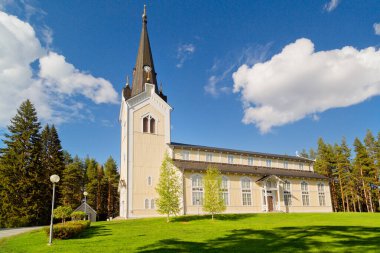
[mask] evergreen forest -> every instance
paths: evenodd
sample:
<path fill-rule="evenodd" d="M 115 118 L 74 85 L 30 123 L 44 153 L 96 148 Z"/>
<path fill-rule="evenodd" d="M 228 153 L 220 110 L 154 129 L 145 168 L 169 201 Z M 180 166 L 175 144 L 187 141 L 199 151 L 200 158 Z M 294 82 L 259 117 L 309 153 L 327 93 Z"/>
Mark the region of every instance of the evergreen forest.
<path fill-rule="evenodd" d="M 62 148 L 58 133 L 54 125 L 45 125 L 42 129 L 34 105 L 28 99 L 21 105 L 9 124 L 3 141 L 4 147 L 0 149 L 0 227 L 16 227 L 48 224 L 50 220 L 52 195 L 52 184 L 50 180 L 50 175 L 57 174 L 61 179 L 56 185 L 55 206 L 68 206 L 75 210 L 84 200 L 83 192 L 88 191 L 87 202 L 97 213 L 99 220 L 104 220 L 108 217 L 114 217 L 118 215 L 119 198 L 117 191 L 119 176 L 116 161 L 110 156 L 105 164 L 101 164 L 94 159 L 88 156 L 83 159 L 70 154 Z"/>

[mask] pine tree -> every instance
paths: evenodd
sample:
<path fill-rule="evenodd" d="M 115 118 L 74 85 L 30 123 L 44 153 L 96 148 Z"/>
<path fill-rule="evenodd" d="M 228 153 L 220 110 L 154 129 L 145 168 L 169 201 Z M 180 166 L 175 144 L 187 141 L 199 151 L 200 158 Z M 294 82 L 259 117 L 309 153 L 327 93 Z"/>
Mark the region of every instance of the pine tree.
<path fill-rule="evenodd" d="M 118 209 L 118 193 L 117 191 L 119 179 L 119 175 L 117 169 L 116 161 L 110 156 L 104 165 L 104 168 L 105 178 L 107 182 L 107 216 L 109 217 L 113 217 L 117 211 Z"/>
<path fill-rule="evenodd" d="M 61 190 L 62 196 L 60 202 L 63 206 L 69 206 L 73 209 L 77 208 L 81 203 L 83 196 L 82 192 L 84 184 L 84 173 L 83 175 L 84 167 L 82 160 L 77 156 L 73 160 L 73 162 L 65 166 L 63 173 L 61 186 Z"/>
<path fill-rule="evenodd" d="M 35 108 L 29 100 L 25 100 L 21 105 L 11 123 L 8 127 L 8 132 L 5 136 L 4 143 L 6 147 L 0 150 L 0 223 L 2 226 L 11 227 L 42 224 L 47 220 L 45 206 L 50 200 L 45 198 L 46 185 L 49 183 L 49 177 L 45 177 L 46 173 L 40 163 L 41 152 L 40 133 L 39 135 L 40 125 Z"/>
<path fill-rule="evenodd" d="M 345 138 L 343 138 L 340 146 L 338 145 L 335 146 L 336 153 L 337 159 L 337 165 L 336 174 L 335 174 L 338 180 L 340 189 L 341 198 L 341 202 L 343 209 L 344 212 L 349 210 L 348 195 L 349 197 L 350 188 L 348 184 L 348 179 L 350 178 L 351 164 L 350 158 L 351 156 L 351 152 L 347 145 Z"/>
<path fill-rule="evenodd" d="M 319 138 L 318 143 L 318 149 L 317 158 L 315 164 L 315 170 L 316 172 L 325 176 L 329 178 L 329 185 L 331 193 L 333 209 L 335 212 L 339 210 L 339 202 L 337 193 L 338 187 L 334 174 L 336 170 L 336 157 L 334 147 L 329 144 L 325 144 L 322 138 Z"/>
<path fill-rule="evenodd" d="M 85 189 L 88 193 L 87 199 L 87 203 L 95 209 L 96 209 L 97 205 L 97 191 L 98 181 L 97 183 L 98 171 L 97 173 L 98 164 L 95 159 L 93 159 L 89 157 L 88 156 L 85 160 Z"/>
<path fill-rule="evenodd" d="M 355 152 L 356 152 L 356 156 L 354 160 L 354 168 L 359 178 L 361 190 L 362 190 L 365 202 L 366 209 L 368 212 L 373 211 L 373 210 L 371 202 L 370 183 L 371 179 L 372 179 L 370 175 L 371 167 L 371 159 L 368 153 L 366 148 L 358 138 L 356 138 L 354 142 Z"/>
<path fill-rule="evenodd" d="M 157 194 L 158 192 L 159 197 L 156 202 L 157 204 L 157 211 L 161 214 L 167 214 L 167 222 L 169 222 L 170 215 L 177 215 L 180 211 L 181 186 L 179 177 L 178 172 L 174 166 L 171 158 L 166 153 L 160 169 L 160 175 L 158 184 L 156 188 Z"/>
<path fill-rule="evenodd" d="M 64 158 L 61 143 L 58 134 L 54 125 L 50 126 L 46 125 L 41 133 L 41 162 L 44 169 L 46 178 L 50 178 L 51 175 L 56 174 L 62 178 L 63 174 L 64 167 Z M 52 184 L 48 181 L 44 189 L 49 189 L 45 191 L 45 197 L 47 200 L 51 196 L 52 188 Z M 61 198 L 61 183 L 56 185 L 56 191 L 55 195 L 58 200 Z M 48 217 L 51 210 L 49 205 L 46 205 L 45 208 Z"/>
<path fill-rule="evenodd" d="M 226 207 L 223 200 L 221 187 L 222 185 L 222 177 L 220 172 L 217 167 L 209 166 L 206 171 L 206 175 L 204 178 L 204 190 L 205 188 L 204 197 L 203 210 L 211 214 L 213 220 L 215 214 L 225 211 Z"/>

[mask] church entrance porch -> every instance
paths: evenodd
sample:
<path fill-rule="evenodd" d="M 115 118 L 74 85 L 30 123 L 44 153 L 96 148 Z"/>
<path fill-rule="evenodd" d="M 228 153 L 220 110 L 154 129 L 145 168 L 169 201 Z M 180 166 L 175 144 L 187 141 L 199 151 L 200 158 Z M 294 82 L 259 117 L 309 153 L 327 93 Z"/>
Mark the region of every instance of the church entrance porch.
<path fill-rule="evenodd" d="M 256 181 L 262 188 L 262 210 L 265 212 L 272 212 L 277 211 L 277 212 L 281 211 L 281 200 L 280 185 L 283 181 L 281 179 L 274 175 L 269 175 L 271 176 L 266 176 Z"/>

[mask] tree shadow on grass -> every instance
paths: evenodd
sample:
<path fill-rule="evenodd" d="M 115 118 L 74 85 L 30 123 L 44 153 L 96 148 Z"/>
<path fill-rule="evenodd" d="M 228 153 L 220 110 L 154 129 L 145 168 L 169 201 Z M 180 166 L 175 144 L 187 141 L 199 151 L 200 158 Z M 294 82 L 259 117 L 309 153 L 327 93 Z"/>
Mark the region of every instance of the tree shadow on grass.
<path fill-rule="evenodd" d="M 255 215 L 253 214 L 218 214 L 214 215 L 214 217 L 215 220 L 228 220 L 233 221 L 240 220 L 253 217 Z M 175 217 L 170 221 L 177 222 L 185 222 L 201 220 L 211 220 L 211 215 L 187 215 L 183 216 Z"/>
<path fill-rule="evenodd" d="M 91 226 L 71 239 L 79 239 L 96 237 L 112 235 L 111 231 L 112 230 L 105 227 L 107 226 L 101 225 L 97 226 Z"/>
<path fill-rule="evenodd" d="M 339 226 L 307 226 L 303 227 L 284 227 L 266 230 L 246 229 L 231 230 L 228 234 L 211 240 L 200 242 L 185 241 L 174 238 L 161 240 L 153 244 L 139 248 L 139 252 L 204 252 L 208 253 L 215 252 L 306 252 L 312 251 L 317 252 L 329 252 L 333 251 L 350 252 L 366 252 L 370 251 L 375 252 L 380 248 L 380 228 L 373 227 Z"/>

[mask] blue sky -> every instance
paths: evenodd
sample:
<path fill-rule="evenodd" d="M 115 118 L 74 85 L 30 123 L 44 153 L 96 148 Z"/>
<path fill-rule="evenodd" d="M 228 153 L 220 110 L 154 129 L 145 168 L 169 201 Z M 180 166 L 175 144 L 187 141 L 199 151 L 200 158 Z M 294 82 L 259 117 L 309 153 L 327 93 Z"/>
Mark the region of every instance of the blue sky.
<path fill-rule="evenodd" d="M 158 81 L 162 83 L 170 105 L 174 108 L 172 115 L 172 141 L 186 143 L 291 155 L 303 149 L 316 148 L 317 138 L 322 137 L 330 143 L 339 142 L 344 135 L 351 144 L 355 137 L 363 137 L 368 128 L 376 134 L 380 131 L 380 51 L 380 24 L 379 1 L 327 1 L 130 1 L 24 1 L 0 0 L 0 37 L 4 38 L 0 44 L 0 87 L 3 93 L 0 97 L 0 134 L 4 132 L 22 99 L 29 98 L 35 103 L 42 122 L 57 124 L 63 147 L 71 153 L 83 157 L 88 155 L 103 163 L 110 154 L 119 162 L 119 122 L 120 92 L 125 83 L 126 76 L 131 74 L 135 63 L 141 29 L 142 5 L 147 4 L 148 28 Z"/>

